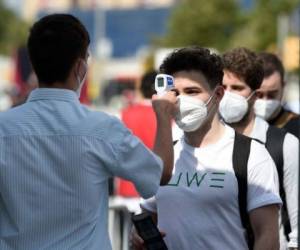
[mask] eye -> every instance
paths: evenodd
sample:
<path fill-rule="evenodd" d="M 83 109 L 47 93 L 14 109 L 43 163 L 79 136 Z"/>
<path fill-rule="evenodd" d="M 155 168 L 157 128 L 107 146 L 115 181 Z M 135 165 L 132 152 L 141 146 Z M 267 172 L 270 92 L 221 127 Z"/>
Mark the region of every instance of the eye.
<path fill-rule="evenodd" d="M 188 88 L 190 89 L 185 89 L 185 93 L 189 95 L 196 95 L 202 92 L 201 91 L 201 90 L 197 88 Z"/>
<path fill-rule="evenodd" d="M 237 91 L 241 91 L 245 88 L 242 86 L 234 85 L 233 84 L 232 89 Z"/>
<path fill-rule="evenodd" d="M 178 90 L 176 89 L 172 89 L 171 91 L 175 92 L 176 96 L 178 96 L 180 94 Z"/>

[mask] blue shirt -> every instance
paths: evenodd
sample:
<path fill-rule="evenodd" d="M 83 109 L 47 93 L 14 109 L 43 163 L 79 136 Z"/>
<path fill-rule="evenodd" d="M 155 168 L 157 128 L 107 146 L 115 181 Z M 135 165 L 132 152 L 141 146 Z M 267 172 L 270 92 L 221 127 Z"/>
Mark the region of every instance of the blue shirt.
<path fill-rule="evenodd" d="M 0 114 L 0 250 L 16 249 L 33 250 L 68 249 L 77 250 L 102 250 L 111 249 L 107 228 L 108 208 L 108 178 L 112 176 L 119 176 L 135 183 L 137 189 L 144 198 L 154 195 L 158 189 L 162 170 L 162 161 L 145 147 L 118 119 L 101 112 L 92 111 L 81 105 L 75 92 L 70 90 L 41 88 L 33 91 L 25 104 Z"/>

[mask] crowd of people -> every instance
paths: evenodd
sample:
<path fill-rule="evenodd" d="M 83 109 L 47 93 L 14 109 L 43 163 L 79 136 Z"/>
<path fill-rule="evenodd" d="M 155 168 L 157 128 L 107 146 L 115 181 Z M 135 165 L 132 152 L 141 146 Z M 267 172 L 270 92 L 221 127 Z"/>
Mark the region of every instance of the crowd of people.
<path fill-rule="evenodd" d="M 68 14 L 51 14 L 40 19 L 31 28 L 27 44 L 30 60 L 38 81 L 38 87 L 32 91 L 24 104 L 0 113 L 0 250 L 50 250 L 59 249 L 86 250 L 112 249 L 107 228 L 108 222 L 109 180 L 115 178 L 131 192 L 128 196 L 140 194 L 142 212 L 150 215 L 160 231 L 168 248 L 172 250 L 208 249 L 249 250 L 298 249 L 299 134 L 299 115 L 284 109 L 282 103 L 285 81 L 285 73 L 280 59 L 272 53 L 258 53 L 247 48 L 235 48 L 219 55 L 206 48 L 193 46 L 176 49 L 163 60 L 158 72 L 148 72 L 143 76 L 140 86 L 144 100 L 123 110 L 121 120 L 103 112 L 94 111 L 83 105 L 78 100 L 88 69 L 89 46 L 90 40 L 88 32 L 78 19 Z M 157 73 L 169 74 L 174 78 L 174 88 L 162 95 L 155 95 L 154 80 Z M 133 226 L 129 238 L 133 249 L 145 249 L 145 243 Z"/>

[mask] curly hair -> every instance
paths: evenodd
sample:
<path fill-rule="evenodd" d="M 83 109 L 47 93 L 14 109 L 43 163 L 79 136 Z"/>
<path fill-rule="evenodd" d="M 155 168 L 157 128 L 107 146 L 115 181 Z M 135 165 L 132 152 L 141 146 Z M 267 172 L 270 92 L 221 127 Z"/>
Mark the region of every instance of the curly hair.
<path fill-rule="evenodd" d="M 230 51 L 223 54 L 224 69 L 235 74 L 239 78 L 245 82 L 253 91 L 259 88 L 262 82 L 264 77 L 264 73 L 262 61 L 258 57 L 254 52 L 246 48 L 240 47 L 242 48 L 236 48 Z"/>
<path fill-rule="evenodd" d="M 223 65 L 221 57 L 213 53 L 211 53 L 209 49 L 194 46 L 192 47 L 188 47 L 175 50 L 166 57 L 160 67 L 160 72 L 163 73 L 172 75 L 177 72 L 182 71 L 198 71 L 202 73 L 208 82 L 209 86 L 213 89 L 218 85 L 222 83 L 223 75 Z"/>
<path fill-rule="evenodd" d="M 263 63 L 264 75 L 265 78 L 269 77 L 271 75 L 276 72 L 280 73 L 281 81 L 283 83 L 285 71 L 282 63 L 280 59 L 274 54 L 266 52 L 261 52 L 257 54 L 259 59 L 261 59 Z"/>

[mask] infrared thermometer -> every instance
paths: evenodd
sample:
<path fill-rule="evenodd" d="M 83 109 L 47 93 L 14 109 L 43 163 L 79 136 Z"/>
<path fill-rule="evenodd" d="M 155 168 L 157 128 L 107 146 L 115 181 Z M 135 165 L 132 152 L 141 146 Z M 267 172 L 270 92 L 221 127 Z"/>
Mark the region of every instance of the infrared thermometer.
<path fill-rule="evenodd" d="M 158 95 L 162 95 L 166 92 L 174 88 L 174 79 L 171 75 L 163 74 L 158 74 L 155 79 L 155 90 L 156 90 Z"/>

